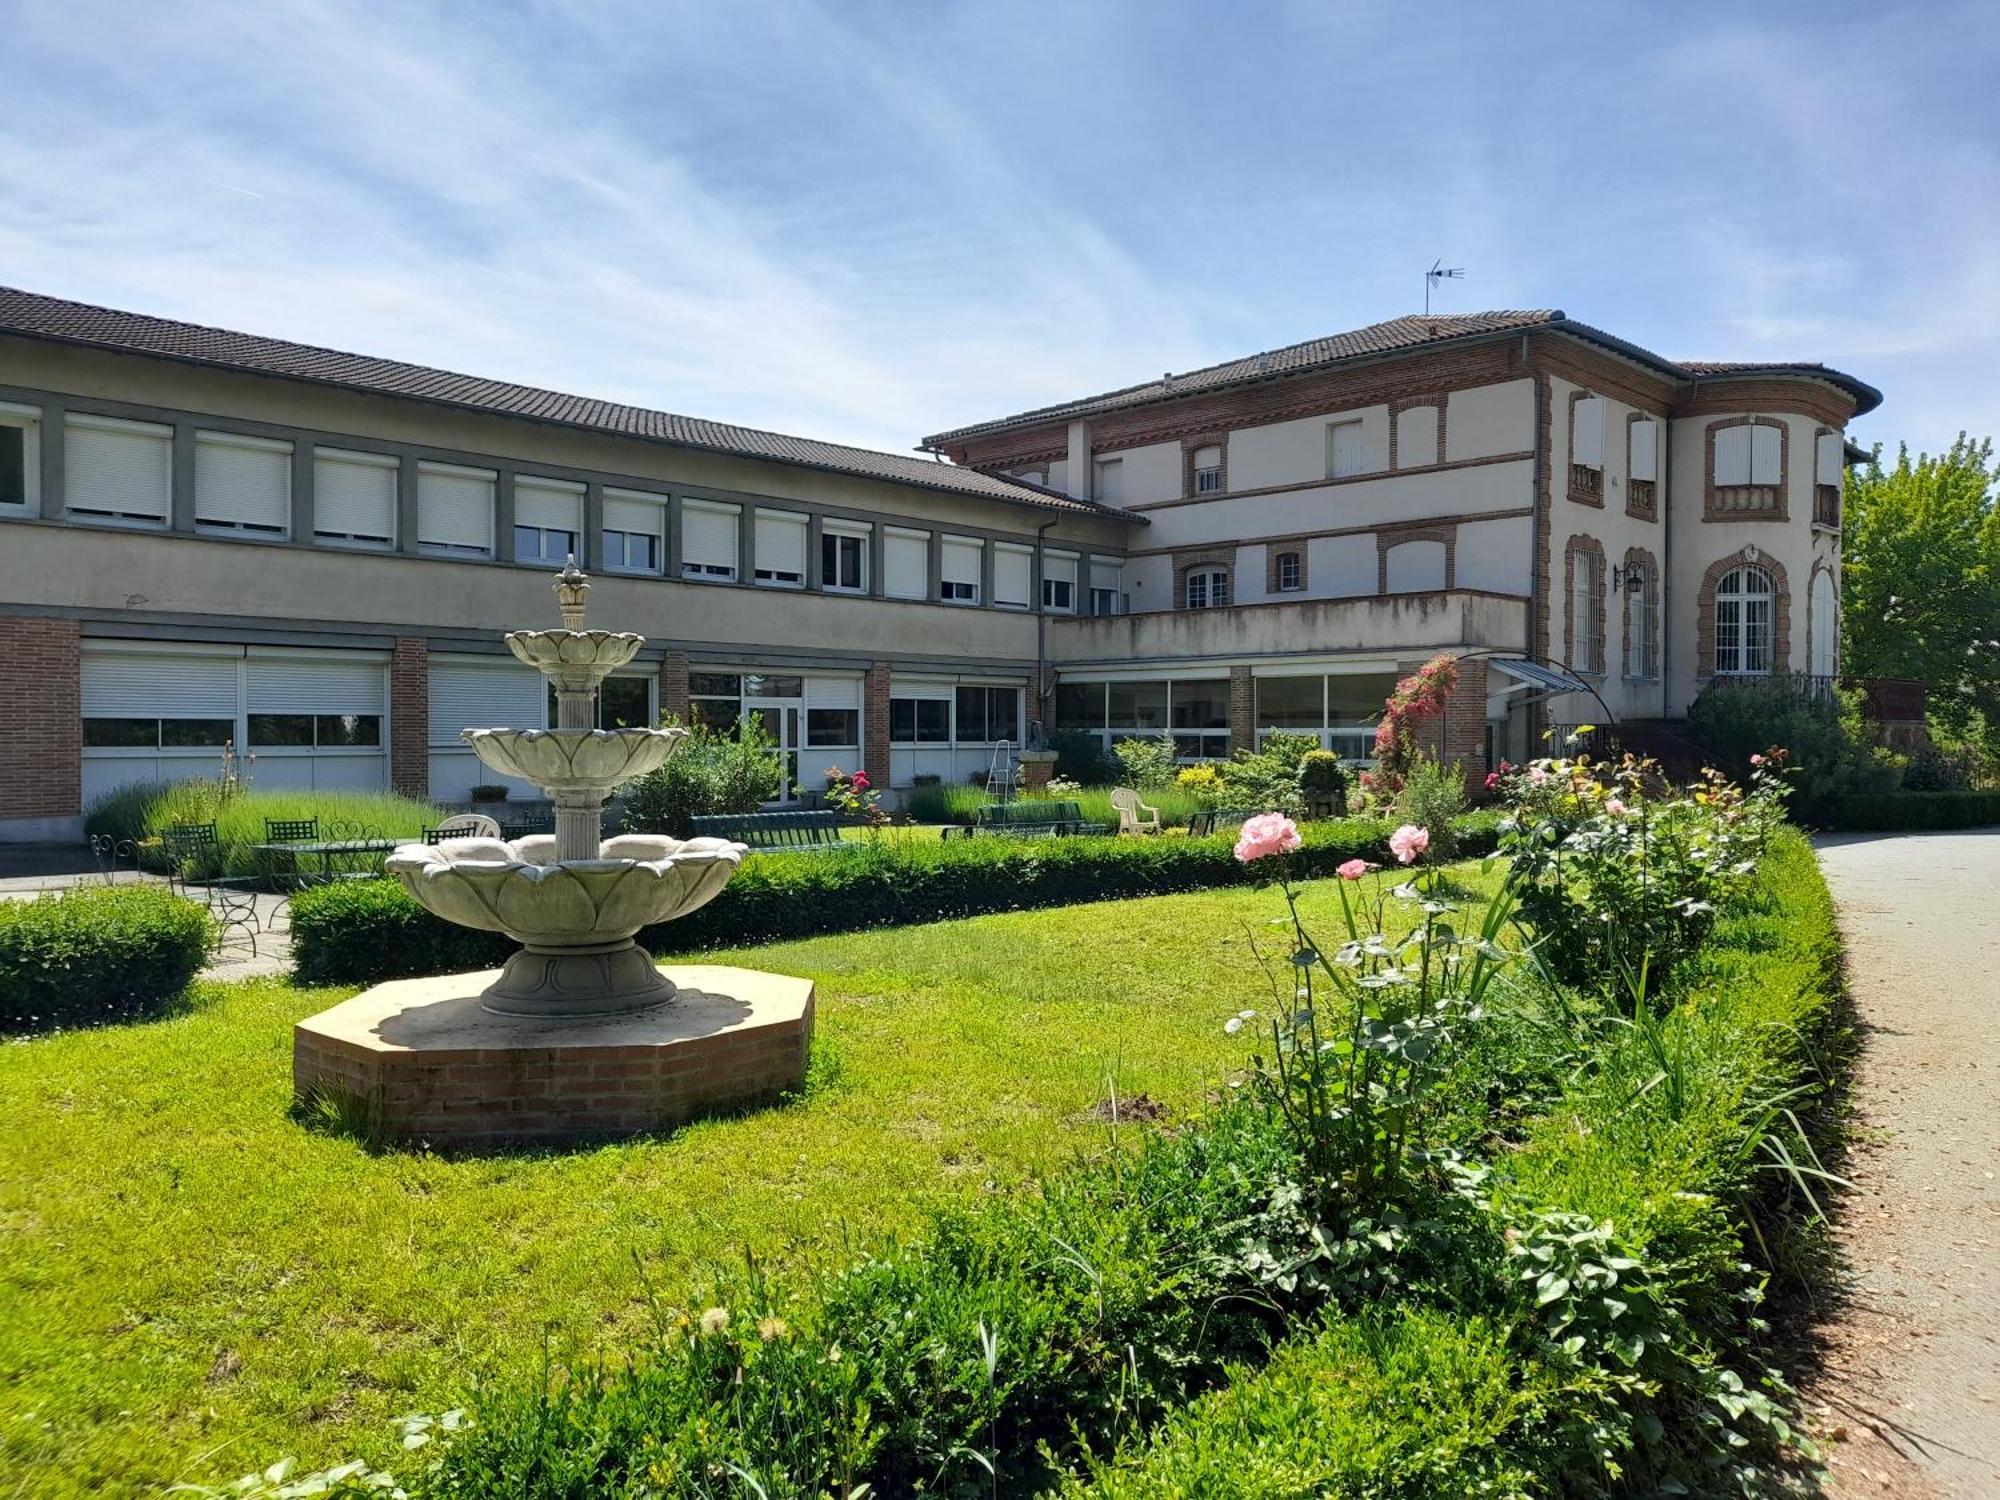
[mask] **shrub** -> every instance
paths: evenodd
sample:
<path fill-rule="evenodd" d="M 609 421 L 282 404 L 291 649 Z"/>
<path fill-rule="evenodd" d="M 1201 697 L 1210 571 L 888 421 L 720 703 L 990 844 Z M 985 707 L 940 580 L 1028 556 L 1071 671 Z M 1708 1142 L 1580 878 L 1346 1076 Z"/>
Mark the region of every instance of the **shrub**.
<path fill-rule="evenodd" d="M 27 901 L 0 901 L 0 1031 L 25 1032 L 157 1015 L 179 999 L 203 966 L 214 939 L 214 925 L 203 906 L 155 886 L 134 884 L 114 887 L 84 887 Z"/>
<path fill-rule="evenodd" d="M 1345 814 L 1349 779 L 1348 774 L 1339 757 L 1332 752 L 1316 748 L 1307 752 L 1299 762 L 1299 784 L 1308 802 L 1329 804 L 1336 815 Z"/>
<path fill-rule="evenodd" d="M 697 722 L 661 767 L 628 785 L 624 794 L 624 830 L 689 838 L 694 817 L 751 813 L 779 795 L 784 783 L 784 760 L 761 720 L 755 714 L 743 717 L 732 731 L 719 731 Z"/>
<path fill-rule="evenodd" d="M 1466 796 L 1463 773 L 1458 767 L 1445 765 L 1427 754 L 1416 758 L 1410 765 L 1396 803 L 1398 814 L 1403 821 L 1423 827 L 1430 833 L 1429 856 L 1432 860 L 1449 860 L 1456 856 L 1456 842 L 1451 821 L 1466 810 Z"/>
<path fill-rule="evenodd" d="M 1831 829 L 1853 831 L 1937 830 L 2000 825 L 2000 791 L 1945 791 L 1937 792 L 1899 792 L 1835 797 L 1821 809 L 1817 820 Z"/>
<path fill-rule="evenodd" d="M 1294 815 L 1304 812 L 1304 795 L 1301 787 L 1300 770 L 1304 757 L 1319 746 L 1314 736 L 1291 733 L 1272 733 L 1259 751 L 1240 750 L 1217 768 L 1223 784 L 1223 801 L 1236 810 L 1276 811 Z"/>
<path fill-rule="evenodd" d="M 1172 785 L 1177 772 L 1173 742 L 1166 738 L 1126 738 L 1115 743 L 1113 750 L 1120 767 L 1120 780 L 1138 790 L 1153 790 Z"/>
<path fill-rule="evenodd" d="M 1968 751 L 1946 749 L 1927 738 L 1908 755 L 1901 783 L 1901 790 L 1920 792 L 1964 791 L 1971 789 L 1978 771 L 1978 759 Z"/>
<path fill-rule="evenodd" d="M 1112 784 L 1120 777 L 1123 765 L 1115 758 L 1104 753 L 1099 736 L 1088 731 L 1073 729 L 1057 729 L 1048 733 L 1048 748 L 1056 754 L 1055 775 L 1087 786 Z"/>
<path fill-rule="evenodd" d="M 680 921 L 644 931 L 639 939 L 658 955 L 987 913 L 1165 893 L 1255 881 L 1256 873 L 1233 859 L 1231 833 L 1212 837 L 884 840 L 807 853 L 752 856 L 717 899 Z M 395 882 L 346 882 L 301 892 L 293 900 L 293 944 L 299 979 L 307 983 L 356 983 L 493 966 L 514 950 L 508 938 L 453 926 L 421 909 Z M 1321 878 L 1349 859 L 1386 860 L 1388 824 L 1349 818 L 1310 824 L 1292 868 L 1300 878 Z M 1499 820 L 1475 813 L 1460 822 L 1460 839 L 1469 853 L 1493 849 Z"/>
<path fill-rule="evenodd" d="M 1901 781 L 1901 759 L 1874 744 L 1861 715 L 1859 696 L 1840 689 L 1827 697 L 1805 693 L 1791 677 L 1773 677 L 1712 680 L 1690 707 L 1689 718 L 1695 737 L 1721 770 L 1738 777 L 1748 773 L 1751 756 L 1779 744 L 1790 753 L 1797 807 L 1805 816 L 1814 816 L 1831 797 L 1891 791 Z"/>
<path fill-rule="evenodd" d="M 1224 791 L 1224 783 L 1216 765 L 1211 762 L 1203 762 L 1180 769 L 1175 777 L 1175 788 L 1193 798 L 1204 808 L 1218 805 Z"/>

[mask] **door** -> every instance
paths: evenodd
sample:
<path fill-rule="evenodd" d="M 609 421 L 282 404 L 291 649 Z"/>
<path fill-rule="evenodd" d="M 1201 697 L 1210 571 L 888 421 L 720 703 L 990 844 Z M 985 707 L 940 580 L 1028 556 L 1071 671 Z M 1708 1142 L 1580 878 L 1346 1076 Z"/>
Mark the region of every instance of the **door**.
<path fill-rule="evenodd" d="M 766 698 L 746 705 L 750 713 L 756 717 L 778 748 L 784 769 L 784 782 L 775 801 L 782 805 L 794 805 L 798 800 L 798 792 L 804 704 L 802 699 L 775 700 Z"/>

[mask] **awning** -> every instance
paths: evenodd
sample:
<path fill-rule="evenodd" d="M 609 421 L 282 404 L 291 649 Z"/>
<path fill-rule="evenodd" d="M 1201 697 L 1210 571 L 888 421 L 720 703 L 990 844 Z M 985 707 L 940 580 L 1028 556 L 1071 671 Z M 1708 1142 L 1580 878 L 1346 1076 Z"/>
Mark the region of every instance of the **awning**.
<path fill-rule="evenodd" d="M 1588 694 L 1593 691 L 1585 682 L 1561 668 L 1521 659 L 1488 658 L 1490 666 L 1528 686 L 1540 688 L 1553 694 L 1582 693 Z"/>

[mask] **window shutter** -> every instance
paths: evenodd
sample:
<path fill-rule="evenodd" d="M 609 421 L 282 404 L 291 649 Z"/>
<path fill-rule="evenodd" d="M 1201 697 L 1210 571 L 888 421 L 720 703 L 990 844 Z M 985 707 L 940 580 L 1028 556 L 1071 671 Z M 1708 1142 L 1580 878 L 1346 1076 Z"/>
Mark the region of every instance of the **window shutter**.
<path fill-rule="evenodd" d="M 196 433 L 196 522 L 284 535 L 290 532 L 292 444 L 285 442 L 261 440 L 214 433 Z"/>
<path fill-rule="evenodd" d="M 889 597 L 920 600 L 928 597 L 929 554 L 929 533 L 912 533 L 891 528 L 885 531 L 884 562 L 884 592 Z"/>
<path fill-rule="evenodd" d="M 515 524 L 570 532 L 581 539 L 583 527 L 583 485 L 542 478 L 517 477 L 515 484 Z"/>
<path fill-rule="evenodd" d="M 1576 402 L 1573 407 L 1572 462 L 1589 467 L 1603 468 L 1604 430 L 1606 415 L 1606 404 L 1602 398 L 1591 397 Z"/>
<path fill-rule="evenodd" d="M 316 534 L 392 544 L 395 538 L 400 464 L 395 458 L 319 448 L 314 455 L 313 525 Z"/>
<path fill-rule="evenodd" d="M 664 540 L 665 528 L 666 502 L 664 498 L 640 497 L 636 492 L 622 493 L 606 490 L 604 508 L 606 529 L 648 535 Z"/>
<path fill-rule="evenodd" d="M 381 713 L 386 709 L 386 669 L 380 658 L 351 662 L 272 654 L 251 656 L 246 665 L 247 708 L 248 712 Z"/>
<path fill-rule="evenodd" d="M 1721 487 L 1748 485 L 1751 481 L 1751 428 L 1743 425 L 1717 429 L 1714 436 L 1714 484 Z"/>
<path fill-rule="evenodd" d="M 432 659 L 429 671 L 429 744 L 459 747 L 461 729 L 501 726 L 541 728 L 547 724 L 547 692 L 545 680 L 533 669 L 511 661 L 465 663 Z"/>
<path fill-rule="evenodd" d="M 1073 585 L 1077 582 L 1079 559 L 1075 554 L 1059 553 L 1045 553 L 1043 566 L 1045 579 L 1069 581 Z"/>
<path fill-rule="evenodd" d="M 1032 552 L 1028 548 L 996 543 L 995 558 L 994 603 L 1025 608 L 1030 604 L 1032 575 Z"/>
<path fill-rule="evenodd" d="M 738 510 L 734 508 L 684 502 L 682 514 L 682 556 L 684 564 L 723 567 L 733 576 L 738 565 L 737 548 Z"/>
<path fill-rule="evenodd" d="M 1122 562 L 1093 559 L 1090 566 L 1090 585 L 1093 590 L 1109 590 L 1122 593 Z"/>
<path fill-rule="evenodd" d="M 237 656 L 180 656 L 136 652 L 112 654 L 85 653 L 81 673 L 82 716 L 141 718 L 164 716 L 234 719 L 238 712 L 238 660 Z"/>
<path fill-rule="evenodd" d="M 862 680 L 858 677 L 826 676 L 807 676 L 804 683 L 807 704 L 810 708 L 859 710 L 862 706 Z"/>
<path fill-rule="evenodd" d="M 798 514 L 758 510 L 755 517 L 755 568 L 760 573 L 783 573 L 804 579 L 808 531 L 807 517 Z"/>
<path fill-rule="evenodd" d="M 1775 426 L 1757 425 L 1749 429 L 1751 436 L 1751 472 L 1750 483 L 1754 485 L 1775 485 L 1781 483 L 1781 430 Z"/>
<path fill-rule="evenodd" d="M 1333 478 L 1349 477 L 1364 471 L 1363 445 L 1364 424 L 1357 419 L 1330 424 L 1328 431 L 1328 473 Z"/>
<path fill-rule="evenodd" d="M 170 517 L 172 481 L 172 432 L 169 427 L 72 416 L 65 423 L 65 505 L 68 510 L 166 524 Z"/>
<path fill-rule="evenodd" d="M 1844 469 L 1844 441 L 1841 435 L 1833 433 L 1820 434 L 1817 440 L 1817 473 L 1816 484 L 1840 487 L 1843 481 Z"/>
<path fill-rule="evenodd" d="M 485 471 L 426 464 L 419 465 L 419 544 L 491 555 L 493 549 L 495 474 Z"/>
<path fill-rule="evenodd" d="M 1197 448 L 1193 456 L 1193 467 L 1199 470 L 1219 467 L 1222 462 L 1222 448 L 1216 444 Z"/>
<path fill-rule="evenodd" d="M 947 536 L 943 542 L 941 576 L 943 582 L 970 584 L 976 592 L 981 581 L 982 543 L 974 539 Z"/>
<path fill-rule="evenodd" d="M 1630 427 L 1630 477 L 1635 480 L 1652 481 L 1657 480 L 1658 434 L 1658 423 L 1648 420 L 1633 422 Z"/>

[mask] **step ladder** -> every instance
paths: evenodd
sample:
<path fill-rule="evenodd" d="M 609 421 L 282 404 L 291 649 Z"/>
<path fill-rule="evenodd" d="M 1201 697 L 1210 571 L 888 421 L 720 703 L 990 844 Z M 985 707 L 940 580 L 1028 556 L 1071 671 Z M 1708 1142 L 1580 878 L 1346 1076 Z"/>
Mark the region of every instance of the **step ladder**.
<path fill-rule="evenodd" d="M 1017 787 L 1017 757 L 1011 740 L 1001 740 L 995 744 L 989 768 L 986 786 L 987 795 L 994 801 L 1003 804 L 1013 801 Z"/>

